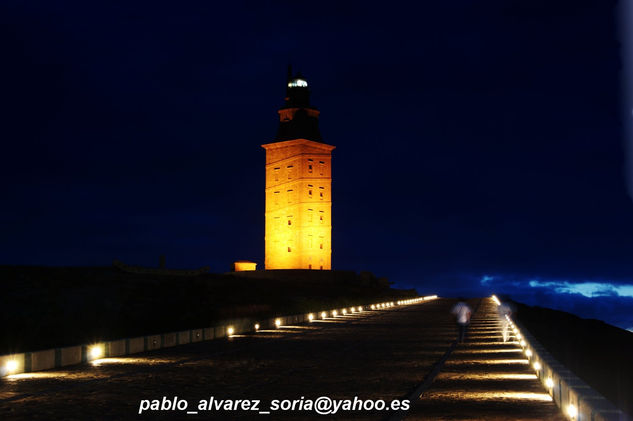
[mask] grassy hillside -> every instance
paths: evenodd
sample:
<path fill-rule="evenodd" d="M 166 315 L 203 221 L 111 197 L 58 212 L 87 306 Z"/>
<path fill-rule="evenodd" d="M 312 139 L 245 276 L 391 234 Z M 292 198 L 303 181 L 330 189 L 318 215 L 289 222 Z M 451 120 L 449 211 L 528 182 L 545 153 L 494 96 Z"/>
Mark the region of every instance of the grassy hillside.
<path fill-rule="evenodd" d="M 378 279 L 368 273 L 316 271 L 302 272 L 279 271 L 277 275 L 262 274 L 263 280 L 255 273 L 240 277 L 229 274 L 206 274 L 193 277 L 129 274 L 112 267 L 48 267 L 0 266 L 0 309 L 3 321 L 0 342 L 0 354 L 26 351 L 191 328 L 211 326 L 223 320 L 243 317 L 264 318 L 279 315 L 322 310 L 329 307 L 368 303 L 383 299 L 415 295 L 415 291 L 393 290 L 384 279 Z"/>

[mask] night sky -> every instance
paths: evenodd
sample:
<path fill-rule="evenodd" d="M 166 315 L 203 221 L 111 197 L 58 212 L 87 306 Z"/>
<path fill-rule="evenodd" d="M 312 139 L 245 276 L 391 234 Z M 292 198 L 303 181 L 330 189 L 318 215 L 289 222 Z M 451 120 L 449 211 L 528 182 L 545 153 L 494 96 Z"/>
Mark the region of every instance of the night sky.
<path fill-rule="evenodd" d="M 624 73 L 616 0 L 523 0 L 410 2 L 169 2 L 3 1 L 0 5 L 1 101 L 0 264 L 77 265 L 108 265 L 116 258 L 130 264 L 155 266 L 163 253 L 169 267 L 210 266 L 213 272 L 228 271 L 233 260 L 251 259 L 264 266 L 264 143 L 273 142 L 278 123 L 277 109 L 283 105 L 287 64 L 302 72 L 312 89 L 312 103 L 321 110 L 320 126 L 325 142 L 336 146 L 333 155 L 333 268 L 370 271 L 394 281 L 396 287 L 416 287 L 420 293 L 459 295 L 509 294 L 517 300 L 562 309 L 630 329 L 633 321 L 633 203 L 627 191 L 625 128 L 621 80 Z"/>

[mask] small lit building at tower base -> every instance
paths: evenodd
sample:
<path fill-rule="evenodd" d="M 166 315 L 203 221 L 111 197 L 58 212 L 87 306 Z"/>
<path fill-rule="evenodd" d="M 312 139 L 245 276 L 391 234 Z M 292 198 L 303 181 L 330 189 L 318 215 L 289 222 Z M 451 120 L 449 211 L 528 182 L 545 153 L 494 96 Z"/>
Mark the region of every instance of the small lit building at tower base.
<path fill-rule="evenodd" d="M 233 271 L 235 272 L 250 271 L 255 271 L 256 269 L 257 263 L 251 261 L 243 260 L 238 260 L 233 263 Z"/>

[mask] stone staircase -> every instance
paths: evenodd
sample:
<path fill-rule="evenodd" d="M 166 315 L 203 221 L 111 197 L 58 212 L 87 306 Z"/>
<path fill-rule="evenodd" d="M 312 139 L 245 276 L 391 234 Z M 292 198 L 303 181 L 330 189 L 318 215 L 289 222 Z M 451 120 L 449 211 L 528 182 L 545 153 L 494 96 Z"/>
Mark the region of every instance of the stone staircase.
<path fill-rule="evenodd" d="M 497 306 L 492 299 L 485 298 L 480 301 L 477 309 L 472 318 L 465 342 L 456 346 L 428 389 L 423 392 L 405 419 L 411 420 L 566 420 L 548 393 L 542 387 L 515 337 L 511 334 L 507 342 L 503 341 L 503 326 L 497 314 Z"/>

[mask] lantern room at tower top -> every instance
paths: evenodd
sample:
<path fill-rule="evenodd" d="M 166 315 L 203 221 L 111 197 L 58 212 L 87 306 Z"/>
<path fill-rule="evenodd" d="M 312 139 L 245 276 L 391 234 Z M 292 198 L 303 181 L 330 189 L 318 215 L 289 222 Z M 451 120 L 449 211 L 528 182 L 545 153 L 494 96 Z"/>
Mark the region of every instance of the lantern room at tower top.
<path fill-rule="evenodd" d="M 331 270 L 331 203 L 331 152 L 334 146 L 323 143 L 318 124 L 319 111 L 310 104 L 310 91 L 307 81 L 299 74 L 293 76 L 289 68 L 284 106 L 279 111 L 279 128 L 274 142 L 262 145 L 266 150 L 265 269 L 302 269 Z"/>

